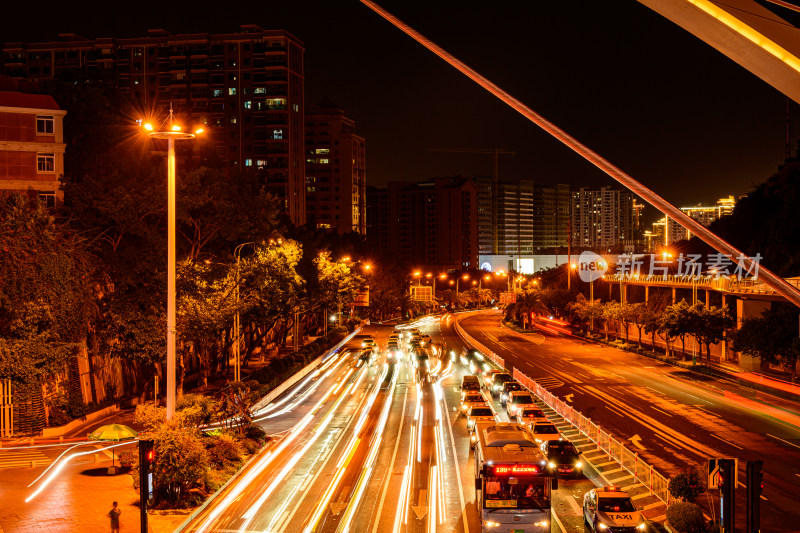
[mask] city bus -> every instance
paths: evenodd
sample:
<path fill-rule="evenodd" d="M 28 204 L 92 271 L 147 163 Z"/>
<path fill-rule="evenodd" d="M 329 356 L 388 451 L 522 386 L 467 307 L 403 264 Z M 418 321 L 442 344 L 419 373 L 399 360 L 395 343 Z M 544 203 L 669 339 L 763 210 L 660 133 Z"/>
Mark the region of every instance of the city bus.
<path fill-rule="evenodd" d="M 476 500 L 483 532 L 537 533 L 550 532 L 551 512 L 551 492 L 557 482 L 548 468 L 543 454 L 526 428 L 522 424 L 510 423 L 478 422 L 476 426 L 475 459 L 475 478 Z"/>

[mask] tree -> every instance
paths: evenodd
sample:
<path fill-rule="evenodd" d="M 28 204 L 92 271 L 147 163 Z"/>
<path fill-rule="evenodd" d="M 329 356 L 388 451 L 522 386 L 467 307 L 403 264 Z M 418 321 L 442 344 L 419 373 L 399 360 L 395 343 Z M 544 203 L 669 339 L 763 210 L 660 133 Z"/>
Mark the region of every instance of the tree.
<path fill-rule="evenodd" d="M 680 302 L 666 307 L 662 316 L 659 331 L 664 333 L 669 348 L 671 340 L 676 337 L 681 339 L 682 346 L 682 353 L 685 354 L 685 338 L 692 330 L 692 319 L 689 312 L 689 305 L 683 298 Z"/>
<path fill-rule="evenodd" d="M 687 502 L 693 501 L 697 496 L 705 491 L 705 487 L 702 479 L 699 473 L 694 468 L 676 475 L 670 479 L 668 489 L 671 495 L 675 498 Z"/>
<path fill-rule="evenodd" d="M 800 342 L 798 338 L 798 312 L 795 307 L 787 305 L 775 305 L 762 313 L 760 317 L 749 318 L 744 320 L 740 329 L 735 331 L 732 336 L 734 350 L 759 358 L 765 363 L 783 365 L 791 374 L 792 381 L 796 380 L 796 369 L 798 358 L 800 354 Z"/>
<path fill-rule="evenodd" d="M 735 322 L 731 316 L 727 313 L 727 310 L 713 306 L 707 308 L 703 303 L 699 302 L 689 308 L 689 319 L 691 326 L 692 335 L 696 338 L 699 344 L 705 345 L 708 363 L 710 363 L 710 345 L 722 341 L 726 331 L 734 326 Z"/>
<path fill-rule="evenodd" d="M 619 303 L 615 301 L 608 301 L 602 307 L 602 316 L 604 323 L 605 334 L 608 341 L 609 337 L 609 328 L 611 322 L 620 322 L 621 308 Z"/>
<path fill-rule="evenodd" d="M 638 302 L 640 303 L 629 304 L 629 311 L 628 315 L 629 319 L 638 330 L 638 347 L 641 348 L 642 344 L 642 333 L 646 324 L 648 309 L 647 305 L 644 303 Z"/>

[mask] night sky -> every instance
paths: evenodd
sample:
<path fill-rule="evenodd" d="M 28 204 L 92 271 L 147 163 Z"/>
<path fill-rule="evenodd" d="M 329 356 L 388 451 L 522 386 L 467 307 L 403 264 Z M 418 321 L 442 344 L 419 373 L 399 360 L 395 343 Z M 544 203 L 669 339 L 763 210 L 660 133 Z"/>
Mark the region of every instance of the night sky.
<path fill-rule="evenodd" d="M 385 0 L 381 5 L 551 121 L 672 202 L 681 205 L 708 202 L 727 194 L 743 195 L 774 172 L 785 156 L 786 97 L 678 26 L 634 1 L 528 1 L 484 2 L 440 0 L 424 2 Z M 236 31 L 239 24 L 254 23 L 268 29 L 285 29 L 305 42 L 306 106 L 328 95 L 355 119 L 357 132 L 366 138 L 368 184 L 451 175 L 491 174 L 493 161 L 490 155 L 429 153 L 428 147 L 504 148 L 516 151 L 516 156 L 501 156 L 500 177 L 587 186 L 614 185 L 609 178 L 355 0 L 260 2 L 213 2 L 173 2 L 165 3 L 110 3 L 55 3 L 47 17 L 40 17 L 41 3 L 17 2 L 5 5 L 0 37 L 6 41 L 54 40 L 58 33 L 74 32 L 88 38 L 141 36 L 150 28 L 163 28 L 173 33 Z M 800 132 L 798 105 L 790 103 L 792 152 Z M 650 207 L 648 220 L 657 212 Z"/>

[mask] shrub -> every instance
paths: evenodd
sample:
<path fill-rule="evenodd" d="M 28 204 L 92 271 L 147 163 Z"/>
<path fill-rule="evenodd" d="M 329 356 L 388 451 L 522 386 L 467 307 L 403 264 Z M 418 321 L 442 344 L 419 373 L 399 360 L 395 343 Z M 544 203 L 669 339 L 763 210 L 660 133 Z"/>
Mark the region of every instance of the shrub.
<path fill-rule="evenodd" d="M 181 399 L 176 402 L 176 408 L 183 420 L 183 424 L 189 426 L 194 426 L 206 424 L 211 422 L 216 409 L 215 401 L 210 397 L 199 394 L 186 394 Z"/>
<path fill-rule="evenodd" d="M 68 415 L 56 407 L 52 407 L 50 410 L 48 420 L 48 427 L 57 427 L 65 425 L 71 422 L 72 418 Z"/>
<path fill-rule="evenodd" d="M 261 446 L 258 441 L 248 438 L 241 441 L 242 446 L 247 453 L 252 455 L 258 451 Z"/>
<path fill-rule="evenodd" d="M 676 502 L 669 506 L 666 512 L 667 521 L 672 528 L 679 533 L 705 533 L 706 529 L 706 523 L 702 511 L 698 505 L 690 502 Z"/>
<path fill-rule="evenodd" d="M 177 503 L 180 498 L 182 504 L 187 502 L 188 493 L 198 480 L 204 479 L 209 463 L 209 455 L 197 431 L 191 428 L 183 428 L 176 422 L 166 422 L 147 436 L 154 439 L 155 460 L 153 467 L 157 499 L 164 499 Z"/>
<path fill-rule="evenodd" d="M 696 470 L 693 469 L 686 472 L 681 473 L 673 477 L 669 482 L 668 489 L 672 496 L 685 502 L 693 501 L 697 496 L 705 491 L 702 478 Z"/>
<path fill-rule="evenodd" d="M 117 454 L 118 456 L 120 465 L 124 467 L 131 467 L 138 466 L 138 447 L 132 447 L 122 451 Z"/>
<path fill-rule="evenodd" d="M 221 469 L 233 464 L 237 464 L 241 462 L 242 458 L 242 449 L 239 443 L 232 436 L 223 433 L 218 436 L 211 438 L 207 448 L 210 462 L 217 468 Z"/>
<path fill-rule="evenodd" d="M 246 430 L 245 434 L 245 438 L 253 440 L 261 444 L 267 441 L 267 436 L 265 431 L 260 427 L 256 425 L 250 425 Z"/>
<path fill-rule="evenodd" d="M 217 491 L 227 480 L 229 476 L 225 473 L 214 469 L 210 469 L 206 474 L 205 481 L 205 488 L 208 493 L 213 493 Z"/>
<path fill-rule="evenodd" d="M 148 404 L 137 404 L 134 415 L 134 421 L 143 426 L 149 431 L 154 431 L 161 427 L 166 422 L 166 409 L 147 403 Z"/>

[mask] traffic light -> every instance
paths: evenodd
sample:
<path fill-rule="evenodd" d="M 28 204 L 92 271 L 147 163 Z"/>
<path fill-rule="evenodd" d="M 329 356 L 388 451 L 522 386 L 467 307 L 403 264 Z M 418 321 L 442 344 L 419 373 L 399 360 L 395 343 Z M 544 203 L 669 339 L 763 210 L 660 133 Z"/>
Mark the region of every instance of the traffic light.
<path fill-rule="evenodd" d="M 734 501 L 736 480 L 735 463 L 734 459 L 718 459 L 719 469 L 720 511 L 720 517 L 721 533 L 730 533 L 734 531 L 735 523 L 734 515 L 735 503 Z"/>
<path fill-rule="evenodd" d="M 148 531 L 147 520 L 147 506 L 148 502 L 153 496 L 153 464 L 155 460 L 154 440 L 139 440 L 139 474 L 140 496 L 140 523 L 141 531 Z"/>
<path fill-rule="evenodd" d="M 756 533 L 760 532 L 760 500 L 763 489 L 763 461 L 757 460 L 755 461 L 747 461 L 746 467 L 747 483 L 746 528 L 747 533 Z"/>

